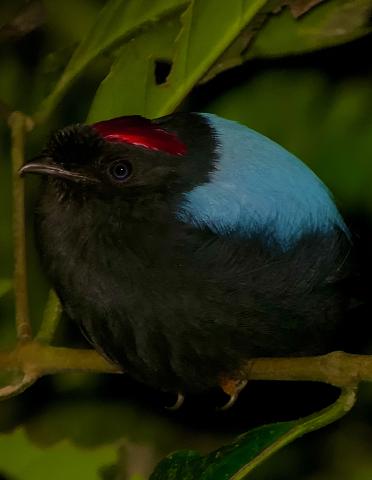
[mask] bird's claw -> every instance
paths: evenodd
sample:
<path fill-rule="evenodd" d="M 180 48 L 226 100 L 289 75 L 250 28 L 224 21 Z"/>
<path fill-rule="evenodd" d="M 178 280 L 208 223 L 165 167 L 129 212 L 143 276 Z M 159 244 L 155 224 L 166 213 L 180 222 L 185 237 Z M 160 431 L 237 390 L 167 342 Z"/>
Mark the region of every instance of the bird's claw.
<path fill-rule="evenodd" d="M 179 409 L 183 404 L 185 399 L 184 395 L 180 392 L 178 392 L 176 402 L 171 406 L 164 407 L 168 410 L 175 411 Z"/>
<path fill-rule="evenodd" d="M 238 394 L 235 394 L 231 395 L 228 401 L 222 406 L 221 407 L 217 407 L 217 411 L 224 411 L 230 409 L 235 403 L 238 397 Z"/>
<path fill-rule="evenodd" d="M 223 382 L 222 380 L 221 387 L 226 394 L 229 395 L 229 400 L 221 407 L 216 408 L 219 411 L 223 411 L 227 410 L 233 406 L 238 398 L 240 393 L 244 388 L 247 384 L 247 380 L 228 380 Z"/>

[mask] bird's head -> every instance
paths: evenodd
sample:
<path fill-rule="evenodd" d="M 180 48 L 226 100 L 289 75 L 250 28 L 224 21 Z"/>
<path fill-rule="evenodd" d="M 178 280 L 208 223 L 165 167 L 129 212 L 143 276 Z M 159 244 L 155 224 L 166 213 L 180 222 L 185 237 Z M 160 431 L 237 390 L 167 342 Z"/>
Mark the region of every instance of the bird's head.
<path fill-rule="evenodd" d="M 201 183 L 209 172 L 195 159 L 202 154 L 207 158 L 211 156 L 212 147 L 211 142 L 200 142 L 196 141 L 202 137 L 208 138 L 208 126 L 196 116 L 190 124 L 190 114 L 185 116 L 181 114 L 152 121 L 139 116 L 121 117 L 88 125 L 71 125 L 56 131 L 50 138 L 44 150 L 35 158 L 23 166 L 20 171 L 21 175 L 31 173 L 46 176 L 57 188 L 64 191 L 81 192 L 99 195 L 130 195 L 145 191 L 184 191 L 188 184 Z"/>

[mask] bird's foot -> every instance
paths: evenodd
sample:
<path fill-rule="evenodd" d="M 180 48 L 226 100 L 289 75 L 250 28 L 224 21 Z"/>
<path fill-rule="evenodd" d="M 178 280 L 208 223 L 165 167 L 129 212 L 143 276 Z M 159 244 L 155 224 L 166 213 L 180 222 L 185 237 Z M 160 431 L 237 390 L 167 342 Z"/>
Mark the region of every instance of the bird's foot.
<path fill-rule="evenodd" d="M 171 406 L 164 407 L 168 410 L 175 411 L 179 409 L 183 404 L 185 399 L 184 395 L 180 392 L 178 392 L 176 402 Z"/>
<path fill-rule="evenodd" d="M 246 385 L 248 381 L 246 380 L 239 380 L 235 379 L 221 378 L 220 386 L 225 393 L 229 396 L 229 400 L 221 407 L 217 407 L 219 411 L 223 411 L 227 410 L 233 406 L 238 398 L 239 395 Z"/>

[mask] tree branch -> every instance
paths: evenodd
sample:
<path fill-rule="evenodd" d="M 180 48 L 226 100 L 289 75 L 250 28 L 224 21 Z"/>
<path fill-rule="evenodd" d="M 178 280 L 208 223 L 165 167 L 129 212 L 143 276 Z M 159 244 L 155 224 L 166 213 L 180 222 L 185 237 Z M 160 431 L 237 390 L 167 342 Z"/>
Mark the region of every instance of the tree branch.
<path fill-rule="evenodd" d="M 4 351 L 0 352 L 0 371 L 21 371 L 25 374 L 32 374 L 38 377 L 45 375 L 71 371 L 76 372 L 117 373 L 122 373 L 121 369 L 117 366 L 110 362 L 93 350 L 87 349 L 74 349 L 44 345 L 35 341 L 18 344 L 12 351 Z"/>
<path fill-rule="evenodd" d="M 250 360 L 242 370 L 244 377 L 250 380 L 274 380 L 297 381 L 314 381 L 327 383 L 339 387 L 345 387 L 358 384 L 361 381 L 372 381 L 372 355 L 359 355 L 336 351 L 325 355 L 310 357 L 276 358 L 262 358 Z"/>
<path fill-rule="evenodd" d="M 248 361 L 241 372 L 247 380 L 308 381 L 324 382 L 342 388 L 355 387 L 360 381 L 372 381 L 372 356 L 366 355 L 358 355 L 341 352 L 333 352 L 326 355 L 310 357 L 278 358 L 259 358 Z M 12 388 L 11 395 L 21 392 L 38 378 L 44 375 L 65 372 L 120 373 L 124 373 L 120 367 L 110 362 L 93 350 L 75 349 L 48 346 L 35 341 L 21 343 L 11 351 L 0 352 L 0 371 L 14 371 L 23 372 L 24 378 L 17 386 L 9 386 Z M 3 392 L 7 397 L 9 392 L 0 390 L 0 399 Z M 27 384 L 24 389 L 25 380 Z"/>
<path fill-rule="evenodd" d="M 24 186 L 22 180 L 19 178 L 18 171 L 24 163 L 24 152 L 25 136 L 26 132 L 32 129 L 32 122 L 27 116 L 20 112 L 15 111 L 10 114 L 8 121 L 11 131 L 12 145 L 11 152 L 13 171 L 13 225 L 14 247 L 15 264 L 14 271 L 14 286 L 16 302 L 16 320 L 17 338 L 22 341 L 30 339 L 32 334 L 29 320 L 28 307 L 26 258 L 26 252 L 24 202 Z"/>

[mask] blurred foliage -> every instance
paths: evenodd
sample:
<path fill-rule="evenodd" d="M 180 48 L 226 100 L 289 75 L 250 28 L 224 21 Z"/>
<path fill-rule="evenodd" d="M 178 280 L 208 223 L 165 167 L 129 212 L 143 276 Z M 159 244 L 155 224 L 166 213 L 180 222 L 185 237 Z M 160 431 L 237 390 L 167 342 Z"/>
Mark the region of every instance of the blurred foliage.
<path fill-rule="evenodd" d="M 22 429 L 17 429 L 11 434 L 0 435 L 0 472 L 2 476 L 23 480 L 40 480 L 52 478 L 56 480 L 63 480 L 67 478 L 99 480 L 103 478 L 99 472 L 117 462 L 117 447 L 109 445 L 91 450 L 86 450 L 77 447 L 65 441 L 45 449 L 33 445 L 29 440 Z"/>
<path fill-rule="evenodd" d="M 358 43 L 338 55 L 339 47 L 321 52 L 319 57 L 295 55 L 350 42 L 371 32 L 372 0 L 325 0 L 311 10 L 314 1 L 214 0 L 151 0 L 140 2 L 136 0 L 68 0 L 61 2 L 50 0 L 3 0 L 0 4 L 0 100 L 25 112 L 38 112 L 38 121 L 47 120 L 29 137 L 28 154 L 35 154 L 52 128 L 77 121 L 98 120 L 116 115 L 136 113 L 154 116 L 170 112 L 174 107 L 209 111 L 242 122 L 274 139 L 306 161 L 330 187 L 343 211 L 363 216 L 371 215 L 372 145 L 370 43 L 359 51 Z M 9 430 L 21 424 L 25 427 L 0 436 L 0 478 L 25 480 L 53 477 L 120 479 L 147 478 L 159 459 L 175 449 L 195 449 L 205 454 L 231 439 L 230 429 L 221 426 L 224 413 L 214 417 L 208 431 L 187 418 L 197 416 L 198 405 L 183 420 L 162 410 L 149 411 L 152 399 L 139 402 L 130 392 L 138 386 L 130 383 L 122 396 L 100 377 L 60 375 L 33 388 L 23 396 L 0 404 L 0 430 Z M 356 421 L 348 420 L 346 428 L 299 442 L 275 457 L 249 478 L 260 480 L 287 480 L 289 476 L 303 480 L 362 480 L 371 478 L 372 470 L 368 447 L 372 437 L 372 420 L 359 413 Z M 4 122 L 0 127 L 0 346 L 7 347 L 14 342 L 12 275 L 11 207 L 9 145 L 8 131 Z M 37 327 L 47 293 L 47 284 L 40 271 L 32 240 L 32 220 L 37 182 L 33 182 L 28 192 L 29 262 L 33 322 Z M 81 345 L 83 341 L 72 325 L 66 322 L 60 325 L 56 342 Z M 245 418 L 254 419 L 257 412 L 238 404 L 237 426 Z M 372 400 L 372 394 L 367 392 L 365 410 Z M 185 97 L 197 83 L 199 87 L 185 101 Z M 290 61 L 273 59 L 293 55 Z M 108 388 L 113 398 L 103 396 Z M 225 72 L 248 61 L 245 65 Z"/>
<path fill-rule="evenodd" d="M 7 279 L 0 279 L 0 297 L 6 294 L 12 288 L 12 284 L 11 280 Z"/>

